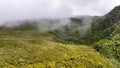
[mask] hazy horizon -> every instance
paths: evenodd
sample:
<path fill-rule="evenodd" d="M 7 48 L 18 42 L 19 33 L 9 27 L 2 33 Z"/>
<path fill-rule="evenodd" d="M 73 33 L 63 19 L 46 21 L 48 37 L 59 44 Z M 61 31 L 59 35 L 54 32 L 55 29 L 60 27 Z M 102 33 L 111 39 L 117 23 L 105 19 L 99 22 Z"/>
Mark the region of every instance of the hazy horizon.
<path fill-rule="evenodd" d="M 30 19 L 48 18 L 63 18 L 75 16 L 84 15 L 89 15 L 93 16 L 95 15 L 99 16 L 99 15 L 101 16 L 107 13 L 111 10 L 116 6 L 120 5 L 120 1 L 118 0 L 0 0 L 0 11 L 1 9 L 0 16 L 0 24 L 3 24 L 4 22 L 11 21 L 19 20 Z"/>

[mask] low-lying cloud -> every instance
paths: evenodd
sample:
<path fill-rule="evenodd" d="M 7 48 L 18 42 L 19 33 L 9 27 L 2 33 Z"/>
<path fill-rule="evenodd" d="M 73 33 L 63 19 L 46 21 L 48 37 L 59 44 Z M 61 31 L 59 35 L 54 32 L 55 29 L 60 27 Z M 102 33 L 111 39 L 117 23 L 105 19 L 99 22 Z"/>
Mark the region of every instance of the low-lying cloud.
<path fill-rule="evenodd" d="M 27 19 L 31 19 L 48 18 L 61 18 L 70 17 L 76 15 L 103 15 L 110 11 L 114 6 L 115 8 L 115 6 L 120 4 L 120 0 L 0 0 L 0 24 L 3 24 L 3 22 L 8 21 L 20 20 Z"/>
<path fill-rule="evenodd" d="M 64 19 L 55 19 L 57 20 L 53 19 L 55 20 L 44 19 L 40 20 L 37 24 L 37 29 L 38 27 L 39 32 L 44 32 L 53 31 L 57 29 L 62 29 L 60 28 L 71 23 L 70 19 L 68 18 Z"/>

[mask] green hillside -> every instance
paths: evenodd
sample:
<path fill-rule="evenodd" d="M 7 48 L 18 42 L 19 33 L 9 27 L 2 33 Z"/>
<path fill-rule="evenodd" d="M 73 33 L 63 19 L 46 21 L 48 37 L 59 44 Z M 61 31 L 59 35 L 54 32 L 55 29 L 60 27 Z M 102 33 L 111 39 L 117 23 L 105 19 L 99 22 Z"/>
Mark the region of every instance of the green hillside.
<path fill-rule="evenodd" d="M 86 24 L 82 23 L 82 19 L 75 18 L 71 18 L 72 22 L 72 23 L 66 25 L 61 27 L 61 28 L 53 30 L 46 32 L 41 32 L 40 29 L 37 28 L 38 24 L 37 22 L 31 23 L 24 23 L 21 25 L 14 27 L 3 27 L 5 26 L 0 27 L 0 68 L 120 68 L 120 6 L 117 6 L 109 13 L 102 17 L 95 18 L 91 18 L 94 20 L 93 23 L 87 23 L 88 25 L 92 24 L 91 26 L 92 28 L 87 29 L 87 27 L 85 32 L 81 29 L 77 29 L 77 28 L 85 26 L 86 28 Z M 52 26 L 53 25 L 49 26 L 52 27 Z M 56 23 L 55 21 L 54 24 Z"/>
<path fill-rule="evenodd" d="M 106 57 L 110 59 L 114 59 L 118 61 L 120 64 L 120 13 L 119 15 L 120 11 L 120 6 L 118 6 L 114 8 L 111 12 L 107 14 L 101 19 L 94 24 L 93 22 L 93 27 L 92 31 L 93 31 L 91 36 L 91 38 L 92 36 L 91 41 L 92 39 L 95 44 L 93 44 L 93 46 L 96 50 L 97 51 L 104 55 Z M 95 42 L 96 41 L 98 42 Z"/>
<path fill-rule="evenodd" d="M 38 32 L 32 31 L 28 31 L 22 32 L 24 31 L 6 30 L 1 30 L 0 33 L 0 68 L 87 68 L 85 67 L 92 68 L 110 68 L 114 67 L 111 65 L 117 66 L 117 64 L 111 63 L 108 59 L 101 55 L 97 52 L 91 47 L 83 45 L 65 44 L 53 42 L 51 39 L 52 37 L 52 35 L 46 34 L 39 34 Z"/>
<path fill-rule="evenodd" d="M 97 21 L 92 24 L 92 36 L 91 34 L 92 40 L 97 41 L 101 39 L 106 38 L 112 33 L 114 29 L 112 29 L 113 25 L 119 22 L 120 20 L 120 6 L 118 6 L 116 7 L 107 14 L 102 17 L 102 18 L 97 20 Z"/>
<path fill-rule="evenodd" d="M 95 50 L 96 48 L 96 51 L 100 52 L 100 53 L 114 62 L 115 61 L 119 62 L 120 65 L 120 22 L 118 22 L 116 23 L 112 26 L 110 30 L 113 29 L 113 30 L 109 37 L 105 39 L 103 39 L 99 41 L 94 43 L 93 46 Z M 115 60 L 112 60 L 113 59 Z"/>
<path fill-rule="evenodd" d="M 91 46 L 91 44 L 93 48 L 102 55 L 107 58 L 112 62 L 116 62 L 116 65 L 117 63 L 120 67 L 120 6 L 115 7 L 112 11 L 111 11 L 107 14 L 97 20 L 92 23 L 91 29 L 89 29 L 85 35 L 80 38 L 79 37 L 81 36 L 79 32 L 78 31 L 76 32 L 69 33 L 71 32 L 67 33 L 69 34 L 73 34 L 69 37 L 71 37 L 71 39 L 64 39 L 64 37 L 62 41 L 61 41 L 61 38 L 60 38 L 56 40 L 60 40 L 61 42 L 66 43 L 67 42 L 63 42 L 63 40 L 73 42 L 79 44 L 77 43 L 82 44 L 87 44 L 87 46 Z M 73 29 L 72 27 L 68 28 L 71 30 L 66 30 L 66 32 L 68 31 L 72 31 Z M 60 34 L 59 35 L 60 31 L 57 36 L 61 35 Z"/>

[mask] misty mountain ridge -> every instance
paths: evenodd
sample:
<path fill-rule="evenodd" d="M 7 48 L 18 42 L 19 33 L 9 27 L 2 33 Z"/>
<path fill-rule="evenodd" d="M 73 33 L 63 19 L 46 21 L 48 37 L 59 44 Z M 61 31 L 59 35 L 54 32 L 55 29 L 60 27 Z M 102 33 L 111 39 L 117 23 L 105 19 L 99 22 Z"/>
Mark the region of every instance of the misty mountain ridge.
<path fill-rule="evenodd" d="M 7 22 L 0 26 L 3 27 L 8 27 L 12 28 L 21 26 L 25 25 L 24 26 L 26 25 L 27 28 L 27 24 L 32 26 L 35 27 L 44 27 L 44 26 L 49 29 L 49 27 L 51 31 L 52 29 L 54 29 L 52 30 L 57 29 L 63 26 L 68 25 L 72 23 L 75 23 L 74 20 L 75 22 L 75 18 L 76 20 L 76 24 L 78 19 L 78 23 L 80 20 L 83 24 L 87 25 L 85 24 L 91 24 L 93 20 L 94 21 L 95 21 L 99 18 L 101 17 L 99 16 L 95 16 L 83 15 L 81 16 L 77 16 L 68 18 L 54 19 L 38 19 L 34 20 L 36 19 L 28 20 L 30 19 L 26 20 L 21 21 L 23 20 L 18 21 L 8 22 Z"/>
<path fill-rule="evenodd" d="M 86 16 L 78 16 L 62 19 L 41 19 L 35 20 L 17 21 L 18 24 L 9 24 L 1 26 L 0 29 L 0 56 L 2 58 L 0 64 L 1 67 L 11 67 L 15 68 L 17 67 L 24 68 L 22 67 L 28 68 L 32 68 L 36 67 L 41 68 L 61 68 L 59 67 L 68 68 L 120 68 L 120 6 L 118 6 L 111 10 L 110 12 L 103 16 L 90 16 L 84 15 Z"/>

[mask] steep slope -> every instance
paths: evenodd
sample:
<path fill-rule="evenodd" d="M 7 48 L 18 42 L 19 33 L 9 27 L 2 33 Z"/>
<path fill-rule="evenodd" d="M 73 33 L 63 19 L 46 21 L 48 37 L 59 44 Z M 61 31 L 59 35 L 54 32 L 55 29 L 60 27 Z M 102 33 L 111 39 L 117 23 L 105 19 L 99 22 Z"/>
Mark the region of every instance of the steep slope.
<path fill-rule="evenodd" d="M 93 23 L 92 30 L 92 35 L 91 33 L 92 37 L 91 35 L 92 40 L 96 41 L 107 37 L 113 32 L 113 29 L 111 29 L 112 26 L 119 21 L 120 21 L 120 6 L 115 7 L 111 12 L 110 12 L 104 16 L 100 19 Z"/>
<path fill-rule="evenodd" d="M 93 23 L 92 29 L 92 33 L 90 39 L 88 40 L 93 40 L 90 42 L 94 43 L 93 45 L 94 49 L 97 49 L 95 50 L 101 53 L 101 54 L 108 58 L 113 62 L 118 62 L 119 66 L 120 64 L 120 6 L 118 6 L 114 8 L 110 13 L 106 14 L 103 18 L 99 19 L 96 23 Z"/>
<path fill-rule="evenodd" d="M 118 62 L 118 63 L 120 67 L 120 22 L 118 22 L 114 24 L 111 28 L 112 30 L 113 28 L 113 30 L 109 37 L 105 39 L 103 39 L 95 43 L 94 43 L 93 47 L 95 48 L 93 49 L 97 49 L 95 50 L 101 53 L 101 54 L 108 58 L 113 62 Z"/>

